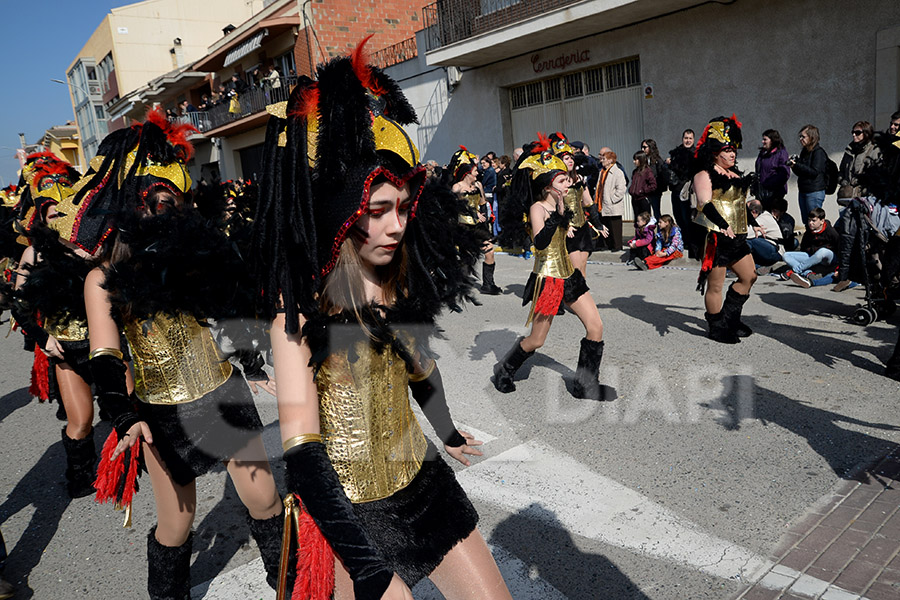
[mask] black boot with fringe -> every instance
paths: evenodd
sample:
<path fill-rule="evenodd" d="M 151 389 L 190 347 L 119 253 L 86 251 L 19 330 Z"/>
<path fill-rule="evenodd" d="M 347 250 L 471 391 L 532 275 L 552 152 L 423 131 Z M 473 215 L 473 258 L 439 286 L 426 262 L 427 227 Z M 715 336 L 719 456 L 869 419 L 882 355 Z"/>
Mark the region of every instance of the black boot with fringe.
<path fill-rule="evenodd" d="M 742 322 L 741 318 L 743 306 L 749 298 L 749 294 L 745 295 L 738 293 L 734 288 L 733 282 L 729 287 L 724 302 L 722 311 L 725 315 L 725 319 L 728 323 L 730 328 L 738 338 L 743 338 L 748 337 L 753 334 L 752 329 Z"/>
<path fill-rule="evenodd" d="M 492 295 L 500 295 L 503 291 L 494 283 L 494 278 L 495 264 L 489 264 L 485 262 L 482 269 L 482 284 L 480 291 L 485 294 Z"/>
<path fill-rule="evenodd" d="M 604 341 L 595 341 L 583 338 L 580 343 L 580 350 L 573 388 L 573 397 L 601 401 L 605 400 L 598 377 L 600 364 L 602 360 L 604 345 Z"/>
<path fill-rule="evenodd" d="M 155 537 L 157 526 L 153 526 L 148 534 L 147 549 L 148 574 L 147 589 L 151 600 L 190 600 L 190 561 L 191 557 L 193 532 L 189 534 L 187 539 L 181 546 L 171 547 L 162 545 Z"/>
<path fill-rule="evenodd" d="M 709 329 L 708 338 L 721 343 L 732 344 L 740 343 L 740 338 L 729 327 L 725 317 L 725 310 L 714 314 L 706 312 L 705 317 L 709 325 Z"/>
<path fill-rule="evenodd" d="M 281 513 L 267 519 L 254 519 L 248 512 L 246 516 L 251 534 L 257 544 L 267 575 L 266 580 L 270 587 L 277 590 L 284 523 L 284 508 Z M 289 570 L 286 590 L 292 590 L 296 565 L 296 561 L 289 561 Z"/>
<path fill-rule="evenodd" d="M 92 429 L 84 439 L 74 439 L 67 437 L 65 426 L 62 430 L 62 441 L 66 455 L 67 467 L 65 473 L 68 495 L 73 499 L 88 496 L 95 492 L 93 485 L 96 475 L 95 465 L 97 456 L 94 444 L 94 430 Z"/>
<path fill-rule="evenodd" d="M 521 346 L 521 342 L 524 338 L 519 337 L 513 347 L 501 361 L 495 365 L 493 370 L 494 374 L 493 382 L 496 389 L 503 393 L 509 393 L 515 391 L 516 387 L 513 381 L 514 375 L 526 360 L 534 354 L 534 351 L 526 352 Z"/>

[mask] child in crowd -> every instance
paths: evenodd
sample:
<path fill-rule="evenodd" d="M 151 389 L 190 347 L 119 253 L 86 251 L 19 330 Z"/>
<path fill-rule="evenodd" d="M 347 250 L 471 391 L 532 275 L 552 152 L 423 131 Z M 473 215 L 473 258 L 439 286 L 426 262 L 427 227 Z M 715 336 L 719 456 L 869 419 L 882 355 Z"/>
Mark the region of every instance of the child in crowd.
<path fill-rule="evenodd" d="M 791 269 L 784 275 L 796 284 L 808 289 L 811 285 L 809 273 L 815 269 L 819 272 L 829 272 L 828 267 L 834 263 L 834 257 L 840 243 L 840 236 L 825 218 L 826 214 L 823 208 L 815 207 L 807 213 L 807 230 L 802 237 L 799 251 L 784 253 L 784 260 Z"/>
<path fill-rule="evenodd" d="M 658 268 L 664 264 L 683 256 L 683 244 L 681 231 L 671 215 L 665 214 L 660 217 L 654 242 L 654 253 L 645 258 L 637 257 L 633 261 L 640 270 L 645 270 Z"/>
<path fill-rule="evenodd" d="M 635 236 L 626 243 L 631 251 L 631 260 L 634 261 L 639 258 L 643 259 L 648 257 L 651 253 L 651 249 L 654 238 L 654 230 L 656 225 L 651 218 L 651 214 L 647 211 L 639 213 L 634 220 Z"/>

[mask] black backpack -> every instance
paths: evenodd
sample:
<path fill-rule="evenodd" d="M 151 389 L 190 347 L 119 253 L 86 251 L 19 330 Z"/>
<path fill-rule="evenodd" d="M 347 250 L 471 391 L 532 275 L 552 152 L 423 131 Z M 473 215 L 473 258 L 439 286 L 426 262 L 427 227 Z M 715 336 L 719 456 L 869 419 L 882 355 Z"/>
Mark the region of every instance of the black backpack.
<path fill-rule="evenodd" d="M 837 190 L 839 179 L 839 170 L 837 165 L 830 157 L 826 157 L 826 171 L 825 175 L 826 189 L 826 195 L 834 194 Z"/>

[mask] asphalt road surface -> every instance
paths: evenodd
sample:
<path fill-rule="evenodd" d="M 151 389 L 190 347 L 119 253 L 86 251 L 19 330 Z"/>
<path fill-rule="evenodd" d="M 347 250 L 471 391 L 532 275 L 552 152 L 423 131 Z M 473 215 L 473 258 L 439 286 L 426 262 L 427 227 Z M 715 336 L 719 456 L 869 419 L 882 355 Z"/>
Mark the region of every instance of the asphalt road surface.
<path fill-rule="evenodd" d="M 862 328 L 845 321 L 864 294 L 858 289 L 835 293 L 825 286 L 808 290 L 761 276 L 744 310 L 745 320 L 757 333 L 734 347 L 706 340 L 702 299 L 695 289 L 697 263 L 645 273 L 623 265 L 618 255 L 603 253 L 588 268 L 588 281 L 604 322 L 606 346 L 600 381 L 615 389 L 618 399 L 604 404 L 574 398 L 565 390 L 573 375 L 583 328 L 573 313 L 555 318 L 547 343 L 519 372 L 516 392 L 503 396 L 489 382 L 492 366 L 523 332 L 527 311 L 520 298 L 532 261 L 498 254 L 496 280 L 505 293 L 442 319 L 446 339 L 434 342 L 455 420 L 485 441 L 485 457 L 456 473 L 481 514 L 480 526 L 516 599 L 727 599 L 764 568 L 781 535 L 845 479 L 866 477 L 864 467 L 900 442 L 899 384 L 879 374 L 897 339 L 897 317 Z M 89 498 L 69 501 L 63 487 L 64 459 L 55 407 L 33 401 L 27 391 L 30 357 L 21 350 L 21 337 L 16 332 L 0 340 L 0 522 L 10 555 L 5 576 L 22 589 L 17 598 L 146 598 L 146 536 L 155 519 L 151 489 L 146 478 L 134 504 L 134 528 L 122 529 L 122 514 Z M 192 579 L 194 598 L 272 598 L 233 487 L 221 468 L 199 480 Z M 283 491 L 283 473 L 274 399 L 263 395 L 257 401 L 266 427 L 265 443 Z M 414 589 L 417 600 L 442 598 L 427 581 Z M 98 447 L 110 429 L 105 423 L 97 423 Z"/>

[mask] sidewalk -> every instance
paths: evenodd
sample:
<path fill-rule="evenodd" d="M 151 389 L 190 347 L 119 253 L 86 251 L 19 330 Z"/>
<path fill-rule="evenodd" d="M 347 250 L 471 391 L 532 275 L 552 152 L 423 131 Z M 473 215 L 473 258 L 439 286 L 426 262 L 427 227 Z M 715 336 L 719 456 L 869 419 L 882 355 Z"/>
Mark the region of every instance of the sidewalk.
<path fill-rule="evenodd" d="M 900 596 L 900 488 L 900 447 L 896 447 L 873 467 L 864 471 L 854 480 L 842 482 L 830 499 L 794 526 L 783 537 L 772 558 L 775 565 L 757 583 L 735 596 L 733 600 L 815 599 L 820 600 L 897 600 Z"/>

